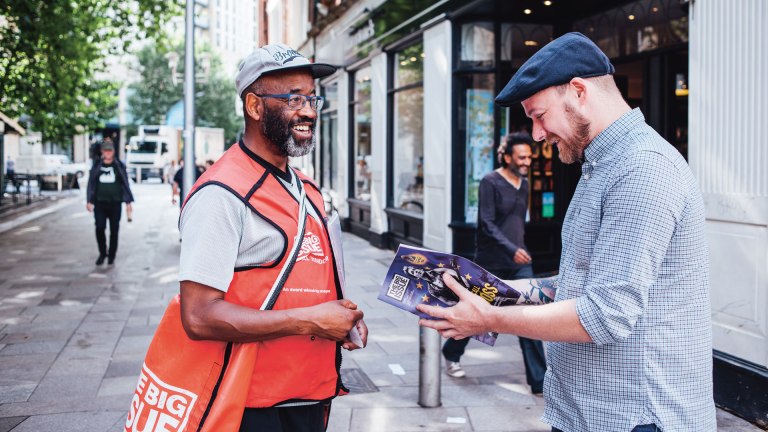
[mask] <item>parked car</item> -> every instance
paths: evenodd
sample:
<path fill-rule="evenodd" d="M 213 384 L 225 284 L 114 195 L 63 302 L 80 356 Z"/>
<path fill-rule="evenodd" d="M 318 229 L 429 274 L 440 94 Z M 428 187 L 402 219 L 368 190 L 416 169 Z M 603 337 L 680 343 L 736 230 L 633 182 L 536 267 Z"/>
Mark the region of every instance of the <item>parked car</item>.
<path fill-rule="evenodd" d="M 86 162 L 73 163 L 68 156 L 64 155 L 56 155 L 61 162 L 56 168 L 56 174 L 73 174 L 80 178 L 81 178 L 89 171 L 90 167 L 90 161 Z"/>

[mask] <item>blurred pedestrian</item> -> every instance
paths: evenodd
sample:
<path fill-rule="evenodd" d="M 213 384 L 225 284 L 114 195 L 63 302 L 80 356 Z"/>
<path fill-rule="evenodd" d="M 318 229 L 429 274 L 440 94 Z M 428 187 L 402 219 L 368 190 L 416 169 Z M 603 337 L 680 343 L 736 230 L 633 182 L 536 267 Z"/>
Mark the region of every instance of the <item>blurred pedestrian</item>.
<path fill-rule="evenodd" d="M 163 168 L 163 173 L 162 182 L 167 184 L 171 184 L 174 176 L 176 172 L 176 160 L 172 160 L 166 164 Z"/>
<path fill-rule="evenodd" d="M 711 314 L 708 277 L 709 269 L 703 198 L 692 171 L 678 151 L 647 125 L 640 109 L 631 109 L 622 96 L 612 76 L 615 69 L 605 54 L 589 39 L 580 33 L 566 33 L 539 50 L 519 69 L 495 100 L 503 107 L 521 102 L 527 116 L 533 120 L 533 138 L 556 145 L 561 162 L 580 162 L 582 174 L 563 222 L 563 249 L 558 277 L 517 281 L 519 289 L 529 291 L 533 302 L 543 290 L 554 290 L 555 303 L 491 309 L 485 301 L 467 292 L 451 279 L 446 281 L 460 297 L 460 303 L 450 308 L 417 307 L 439 320 L 420 320 L 421 325 L 437 329 L 446 337 L 461 337 L 493 330 L 548 341 L 544 394 L 546 400 L 543 420 L 556 431 L 716 431 L 713 396 Z"/>
<path fill-rule="evenodd" d="M 481 181 L 479 187 L 479 208 L 475 258 L 477 263 L 501 279 L 508 280 L 533 278 L 532 259 L 524 243 L 524 234 L 528 203 L 529 186 L 527 177 L 531 162 L 531 147 L 534 142 L 527 132 L 509 134 L 499 147 L 497 155 L 500 167 L 485 176 Z M 518 337 L 526 372 L 526 379 L 532 393 L 538 395 L 542 394 L 544 377 L 546 369 L 544 348 L 541 341 Z M 444 344 L 442 351 L 446 361 L 446 373 L 453 377 L 464 377 L 466 373 L 459 363 L 470 338 L 449 339 Z"/>
<path fill-rule="evenodd" d="M 315 95 L 314 79 L 329 75 L 337 69 L 327 64 L 311 63 L 298 52 L 284 45 L 268 45 L 258 49 L 244 59 L 236 79 L 236 87 L 244 105 L 245 132 L 241 141 L 232 147 L 198 180 L 183 206 L 180 222 L 181 237 L 180 280 L 182 324 L 191 339 L 255 343 L 259 354 L 250 370 L 228 370 L 249 387 L 239 431 L 325 431 L 332 398 L 345 392 L 339 373 L 342 347 L 349 349 L 361 348 L 347 335 L 353 327 L 358 330 L 365 345 L 367 329 L 355 304 L 343 298 L 335 269 L 335 260 L 325 222 L 322 194 L 312 181 L 288 165 L 288 158 L 305 155 L 313 149 L 316 140 L 315 125 L 323 99 Z M 263 303 L 269 294 L 280 287 L 284 285 L 270 311 Z"/>
<path fill-rule="evenodd" d="M 126 210 L 131 218 L 133 197 L 131 191 L 125 166 L 120 160 L 116 158 L 114 144 L 110 138 L 105 138 L 101 145 L 101 158 L 93 164 L 90 173 L 87 188 L 87 210 L 94 213 L 95 221 L 95 229 L 99 255 L 96 261 L 96 265 L 102 265 L 107 258 L 109 265 L 113 265 L 118 246 L 118 235 L 123 203 L 126 202 Z M 106 233 L 106 226 L 109 220 L 110 234 L 109 245 L 107 248 Z"/>
<path fill-rule="evenodd" d="M 5 166 L 6 170 L 6 184 L 10 183 L 15 187 L 15 162 L 9 154 L 6 160 Z M 5 185 L 4 185 L 2 193 L 6 192 L 5 191 Z"/>
<path fill-rule="evenodd" d="M 177 203 L 177 196 L 180 208 L 182 207 L 186 196 L 184 192 L 184 184 L 183 180 L 184 172 L 184 163 L 183 159 L 179 159 L 179 169 L 175 173 L 173 177 L 172 188 L 172 204 Z M 203 172 L 200 166 L 195 165 L 194 178 L 195 182 L 199 179 Z"/>

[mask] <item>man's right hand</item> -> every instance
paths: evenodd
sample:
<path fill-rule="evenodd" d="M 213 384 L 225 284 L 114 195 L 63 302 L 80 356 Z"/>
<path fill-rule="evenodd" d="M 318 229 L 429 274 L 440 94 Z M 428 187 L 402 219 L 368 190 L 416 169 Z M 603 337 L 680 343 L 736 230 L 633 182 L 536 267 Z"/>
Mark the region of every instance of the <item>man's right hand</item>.
<path fill-rule="evenodd" d="M 356 304 L 347 299 L 328 302 L 306 308 L 302 318 L 311 323 L 312 327 L 307 333 L 327 339 L 338 341 L 344 340 L 352 327 L 363 318 L 363 312 L 358 310 Z"/>
<path fill-rule="evenodd" d="M 90 203 L 87 203 L 86 208 L 89 213 L 92 212 L 93 212 L 94 206 L 95 205 L 89 202 Z"/>

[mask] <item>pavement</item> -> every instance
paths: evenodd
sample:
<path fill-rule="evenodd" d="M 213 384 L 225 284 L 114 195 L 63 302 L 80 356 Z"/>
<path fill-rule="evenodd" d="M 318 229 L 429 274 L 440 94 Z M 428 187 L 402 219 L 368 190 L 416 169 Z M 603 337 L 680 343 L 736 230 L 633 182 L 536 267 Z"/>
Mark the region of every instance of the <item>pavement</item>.
<path fill-rule="evenodd" d="M 178 206 L 170 203 L 170 187 L 162 184 L 134 185 L 136 199 L 133 223 L 121 222 L 119 253 L 114 266 L 97 266 L 92 216 L 86 212 L 81 190 L 76 196 L 69 195 L 11 221 L 2 221 L 0 232 L 0 432 L 122 431 L 125 417 L 148 343 L 169 299 L 177 293 L 179 241 L 177 228 Z M 441 407 L 424 409 L 419 404 L 419 330 L 416 317 L 375 299 L 393 252 L 377 249 L 356 236 L 344 234 L 348 295 L 364 310 L 370 331 L 369 344 L 365 349 L 344 353 L 342 372 L 353 393 L 335 400 L 328 430 L 336 432 L 385 431 L 550 431 L 549 427 L 539 421 L 545 400 L 530 393 L 525 381 L 524 368 L 516 337 L 502 334 L 493 349 L 472 340 L 462 361 L 468 376 L 457 380 L 441 373 Z M 719 409 L 717 422 L 721 431 L 757 431 L 761 429 Z"/>

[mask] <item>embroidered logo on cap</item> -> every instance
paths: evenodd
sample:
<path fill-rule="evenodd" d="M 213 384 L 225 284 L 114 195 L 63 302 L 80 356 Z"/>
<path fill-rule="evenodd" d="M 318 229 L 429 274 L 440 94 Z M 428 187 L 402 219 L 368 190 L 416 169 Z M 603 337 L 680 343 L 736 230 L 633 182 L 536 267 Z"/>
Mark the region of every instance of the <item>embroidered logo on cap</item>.
<path fill-rule="evenodd" d="M 273 55 L 274 60 L 277 62 L 281 62 L 283 65 L 297 58 L 305 58 L 298 51 L 292 49 L 282 52 L 275 52 Z"/>

